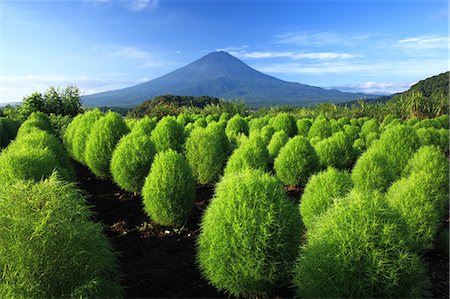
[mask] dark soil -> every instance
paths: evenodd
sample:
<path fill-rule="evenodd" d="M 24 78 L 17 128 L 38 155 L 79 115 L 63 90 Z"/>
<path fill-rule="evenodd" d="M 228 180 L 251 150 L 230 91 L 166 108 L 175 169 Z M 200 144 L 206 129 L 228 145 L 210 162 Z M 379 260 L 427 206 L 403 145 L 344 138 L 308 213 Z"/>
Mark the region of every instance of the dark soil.
<path fill-rule="evenodd" d="M 104 224 L 106 233 L 114 248 L 119 253 L 120 269 L 124 276 L 122 283 L 125 287 L 125 298 L 228 298 L 228 294 L 220 293 L 205 280 L 201 276 L 195 261 L 196 253 L 195 244 L 199 229 L 199 225 L 203 212 L 213 195 L 213 187 L 197 187 L 197 197 L 194 208 L 185 226 L 179 229 L 175 229 L 156 224 L 149 219 L 143 210 L 142 199 L 139 195 L 124 192 L 110 180 L 96 178 L 86 167 L 76 163 L 75 167 L 80 188 L 86 192 L 87 200 L 92 209 L 96 213 L 93 220 Z M 429 276 L 432 282 L 432 287 L 426 294 L 426 298 L 449 298 L 449 263 L 448 256 L 437 246 L 424 257 L 429 269 Z M 298 202 L 303 188 L 285 188 L 292 201 Z M 286 288 L 282 288 L 275 297 L 280 298 L 289 298 L 293 296 L 293 290 Z"/>

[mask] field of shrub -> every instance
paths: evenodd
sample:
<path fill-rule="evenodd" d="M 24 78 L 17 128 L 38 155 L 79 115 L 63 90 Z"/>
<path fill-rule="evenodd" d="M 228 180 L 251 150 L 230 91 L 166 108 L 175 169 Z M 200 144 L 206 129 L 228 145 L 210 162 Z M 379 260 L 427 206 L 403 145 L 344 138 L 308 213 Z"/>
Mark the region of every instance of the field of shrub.
<path fill-rule="evenodd" d="M 124 118 L 117 113 L 92 110 L 76 116 L 63 130 L 55 131 L 47 114 L 34 112 L 22 124 L 0 117 L 0 226 L 5 230 L 0 236 L 0 297 L 10 298 L 97 297 L 270 297 L 407 298 L 448 296 L 449 152 L 449 117 L 401 119 L 389 114 L 382 120 L 367 117 L 334 119 L 321 115 L 309 119 L 284 112 L 269 116 L 217 114 L 192 114 L 138 119 Z M 192 252 L 192 260 L 179 262 L 180 274 L 188 268 L 197 278 L 184 287 L 195 291 L 184 293 L 152 292 L 152 280 L 157 282 L 160 264 L 156 255 L 148 264 L 136 257 L 154 254 L 160 244 L 184 244 L 191 241 L 178 251 Z M 161 257 L 163 263 L 171 264 L 168 248 Z M 436 265 L 443 260 L 448 266 L 443 270 Z M 446 283 L 436 282 L 436 277 L 443 277 Z M 137 288 L 145 289 L 145 293 L 138 293 Z"/>

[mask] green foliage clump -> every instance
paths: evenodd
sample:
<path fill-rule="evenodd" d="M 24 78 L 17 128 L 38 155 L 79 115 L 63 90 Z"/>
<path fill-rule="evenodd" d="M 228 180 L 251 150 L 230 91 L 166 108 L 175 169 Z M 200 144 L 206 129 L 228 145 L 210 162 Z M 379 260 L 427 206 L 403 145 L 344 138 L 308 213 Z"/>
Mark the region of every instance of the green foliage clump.
<path fill-rule="evenodd" d="M 416 130 L 416 132 L 419 138 L 421 146 L 432 145 L 439 146 L 441 145 L 439 129 L 437 129 L 433 127 L 428 127 L 430 128 L 420 128 Z"/>
<path fill-rule="evenodd" d="M 450 123 L 449 125 L 450 118 L 448 114 L 444 114 L 436 118 L 439 122 L 440 120 L 441 126 L 442 128 L 449 129 L 450 127 L 449 128 Z"/>
<path fill-rule="evenodd" d="M 307 138 L 299 136 L 297 136 L 290 139 L 280 151 L 274 162 L 274 167 L 277 177 L 285 184 L 293 186 L 304 185 L 306 184 L 309 178 L 319 167 L 319 158 Z"/>
<path fill-rule="evenodd" d="M 0 117 L 0 148 L 5 147 L 9 144 L 9 142 L 15 139 L 17 134 L 18 129 L 20 125 L 20 123 L 12 119 L 4 117 Z"/>
<path fill-rule="evenodd" d="M 263 127 L 267 125 L 268 121 L 266 118 L 260 117 L 259 118 L 255 118 L 249 121 L 248 125 L 249 127 L 249 132 L 250 136 L 253 132 L 257 131 L 260 131 Z"/>
<path fill-rule="evenodd" d="M 356 162 L 351 175 L 355 188 L 361 191 L 370 190 L 376 190 L 385 191 L 396 178 L 396 172 L 387 157 L 381 152 L 372 150 L 372 148 L 361 155 Z"/>
<path fill-rule="evenodd" d="M 131 192 L 140 192 L 144 184 L 146 176 L 148 175 L 153 159 L 156 153 L 155 146 L 147 134 L 143 131 L 137 130 L 121 138 L 113 152 L 111 162 L 110 168 L 113 179 L 116 184 L 124 190 Z"/>
<path fill-rule="evenodd" d="M 177 122 L 184 127 L 193 120 L 191 118 L 189 115 L 182 113 L 177 116 Z"/>
<path fill-rule="evenodd" d="M 440 129 L 442 126 L 441 121 L 440 121 L 436 118 L 426 118 L 415 124 L 414 127 L 415 129 L 424 128 L 433 128 Z"/>
<path fill-rule="evenodd" d="M 233 152 L 228 161 L 224 173 L 227 174 L 237 172 L 247 168 L 260 169 L 264 170 L 268 170 L 269 154 L 266 145 L 263 140 L 260 136 L 255 136 L 245 142 Z"/>
<path fill-rule="evenodd" d="M 302 195 L 300 203 L 300 215 L 302 216 L 302 220 L 305 226 L 308 230 L 311 229 L 319 217 L 327 211 L 330 206 L 332 206 L 333 202 L 345 196 L 350 190 L 353 184 L 350 176 L 348 172 L 342 171 L 329 167 L 328 169 L 319 173 L 313 175 L 309 180 Z"/>
<path fill-rule="evenodd" d="M 338 132 L 329 137 L 324 139 L 315 144 L 314 147 L 319 158 L 321 166 L 324 167 L 332 166 L 340 169 L 349 168 L 354 162 L 355 156 L 356 158 L 356 153 L 353 147 L 353 142 L 349 136 L 343 132 Z"/>
<path fill-rule="evenodd" d="M 144 209 L 148 216 L 157 223 L 164 225 L 171 225 L 180 226 L 185 223 L 193 206 L 195 198 L 195 181 L 190 169 L 188 163 L 183 155 L 170 149 L 166 151 L 158 153 L 155 157 L 149 173 L 145 180 L 144 186 L 142 190 Z"/>
<path fill-rule="evenodd" d="M 134 127 L 138 121 L 137 119 L 133 118 L 124 118 L 124 120 L 130 132 L 131 131 L 132 131 Z"/>
<path fill-rule="evenodd" d="M 86 165 L 86 161 L 85 157 L 86 147 L 87 140 L 95 122 L 103 117 L 104 117 L 104 113 L 98 109 L 94 109 L 83 114 L 82 118 L 76 125 L 75 133 L 73 133 L 72 141 L 73 153 L 73 158 L 79 162 Z"/>
<path fill-rule="evenodd" d="M 308 118 L 301 118 L 303 119 L 298 119 L 296 123 L 297 127 L 297 134 L 301 136 L 307 137 L 308 135 L 309 130 L 312 124 L 312 121 Z"/>
<path fill-rule="evenodd" d="M 199 184 L 205 185 L 216 181 L 223 171 L 228 149 L 225 143 L 227 139 L 224 131 L 219 128 L 209 126 L 206 128 L 197 128 L 192 131 L 185 145 L 185 155 L 193 174 Z"/>
<path fill-rule="evenodd" d="M 87 165 L 96 176 L 103 177 L 109 176 L 110 172 L 110 163 L 114 149 L 122 136 L 127 134 L 129 130 L 122 118 L 118 113 L 112 112 L 108 112 L 106 115 L 95 122 L 89 135 L 86 143 L 85 154 L 85 160 Z"/>
<path fill-rule="evenodd" d="M 36 128 L 53 133 L 51 122 L 49 118 L 45 113 L 39 112 L 33 112 L 27 119 L 26 121 L 22 123 L 18 130 L 17 136 L 18 135 L 24 135 Z"/>
<path fill-rule="evenodd" d="M 279 113 L 273 120 L 271 124 L 274 127 L 275 131 L 283 131 L 287 133 L 289 137 L 292 137 L 297 134 L 297 125 L 295 120 L 293 116 L 287 113 Z"/>
<path fill-rule="evenodd" d="M 289 138 L 288 134 L 283 130 L 284 131 L 279 131 L 273 134 L 271 139 L 270 142 L 267 147 L 270 159 L 274 160 L 283 146 L 288 142 Z"/>
<path fill-rule="evenodd" d="M 270 125 L 266 125 L 261 129 L 260 134 L 261 137 L 266 144 L 269 144 L 270 141 L 275 132 L 275 129 Z"/>
<path fill-rule="evenodd" d="M 363 125 L 362 126 L 361 125 L 360 136 L 365 138 L 367 136 L 371 133 L 379 133 L 379 128 L 378 121 L 375 119 L 371 119 L 366 121 L 365 121 Z"/>
<path fill-rule="evenodd" d="M 315 137 L 322 139 L 332 136 L 332 132 L 330 124 L 328 120 L 322 115 L 318 117 L 317 117 L 313 123 L 312 124 L 308 132 L 308 139 Z"/>
<path fill-rule="evenodd" d="M 228 120 L 227 125 L 225 131 L 227 135 L 236 135 L 240 133 L 242 133 L 248 136 L 249 132 L 248 124 L 244 118 L 238 114 L 237 114 L 232 117 L 232 118 Z"/>
<path fill-rule="evenodd" d="M 82 114 L 78 114 L 68 125 L 62 137 L 63 144 L 65 147 L 70 156 L 74 157 L 74 146 L 73 142 L 74 136 L 79 127 L 81 122 L 84 115 Z"/>
<path fill-rule="evenodd" d="M 385 204 L 383 196 L 376 192 L 365 192 L 361 193 L 352 191 L 347 197 L 337 201 L 316 223 L 313 230 L 309 232 L 306 245 L 301 248 L 301 252 L 294 273 L 294 283 L 297 297 L 306 298 L 414 298 L 421 297 L 428 284 L 425 266 L 417 255 L 409 252 L 403 241 L 404 226 L 395 213 Z"/>
<path fill-rule="evenodd" d="M 133 127 L 132 132 L 142 131 L 145 134 L 150 136 L 151 133 L 156 126 L 158 124 L 154 120 L 147 116 L 145 116 L 145 117 L 138 121 Z"/>
<path fill-rule="evenodd" d="M 450 133 L 449 129 L 446 129 L 442 128 L 439 130 L 440 138 L 440 145 L 441 151 L 442 149 L 444 153 L 449 153 L 449 146 L 450 140 L 449 142 L 450 136 L 449 132 Z"/>
<path fill-rule="evenodd" d="M 5 298 L 103 298 L 122 297 L 122 288 L 119 284 L 120 275 L 116 256 L 100 224 L 90 221 L 92 214 L 79 190 L 72 184 L 61 180 L 54 174 L 47 179 L 38 183 L 19 181 L 0 194 L 0 224 L 3 229 L 0 239 L 0 266 L 1 270 L 0 297 Z"/>
<path fill-rule="evenodd" d="M 344 125 L 343 128 L 343 130 L 353 141 L 359 138 L 360 129 L 358 126 L 352 125 Z"/>
<path fill-rule="evenodd" d="M 199 118 L 194 122 L 194 126 L 196 127 L 200 127 L 205 128 L 207 125 L 206 119 L 202 117 L 200 118 Z"/>
<path fill-rule="evenodd" d="M 155 128 L 151 133 L 151 138 L 156 148 L 157 152 L 167 151 L 165 150 L 171 149 L 182 152 L 185 139 L 184 128 L 172 118 L 168 117 L 163 117 L 157 124 Z"/>
<path fill-rule="evenodd" d="M 386 115 L 383 119 L 383 120 L 380 126 L 382 128 L 383 128 L 390 124 L 390 123 L 396 119 L 399 119 L 396 117 L 398 116 L 393 114 L 390 114 Z"/>
<path fill-rule="evenodd" d="M 374 145 L 374 141 L 375 141 L 379 139 L 379 134 L 376 132 L 369 132 L 365 137 L 365 145 L 366 149 L 370 148 L 373 143 Z"/>
<path fill-rule="evenodd" d="M 289 200 L 280 183 L 277 179 L 259 170 L 245 170 L 241 172 L 226 175 L 217 185 L 214 198 L 205 212 L 201 225 L 201 232 L 198 239 L 198 262 L 203 275 L 213 286 L 234 296 L 263 296 L 271 294 L 276 288 L 288 284 L 291 279 L 291 270 L 297 254 L 302 232 L 301 220 L 294 204 Z"/>

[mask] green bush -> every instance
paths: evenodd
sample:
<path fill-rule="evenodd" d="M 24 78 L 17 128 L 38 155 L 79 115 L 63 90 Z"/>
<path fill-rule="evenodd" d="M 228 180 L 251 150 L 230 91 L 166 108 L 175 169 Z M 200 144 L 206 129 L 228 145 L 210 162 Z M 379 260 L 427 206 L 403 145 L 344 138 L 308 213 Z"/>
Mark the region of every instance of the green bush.
<path fill-rule="evenodd" d="M 353 141 L 360 137 L 359 136 L 360 131 L 359 127 L 352 125 L 344 125 L 343 128 L 343 130 Z"/>
<path fill-rule="evenodd" d="M 104 113 L 102 113 L 99 109 L 95 109 L 85 113 L 82 118 L 77 125 L 77 127 L 73 136 L 73 155 L 74 159 L 81 163 L 86 165 L 86 161 L 85 157 L 86 147 L 87 140 L 90 133 L 95 122 L 103 117 L 104 117 Z"/>
<path fill-rule="evenodd" d="M 244 118 L 238 114 L 237 114 L 232 117 L 232 118 L 228 120 L 226 128 L 226 134 L 229 135 L 242 133 L 248 136 L 249 132 L 248 124 Z"/>
<path fill-rule="evenodd" d="M 289 137 L 294 137 L 297 133 L 297 125 L 295 120 L 293 116 L 287 113 L 280 113 L 276 116 L 275 116 L 271 124 L 274 127 L 275 131 L 283 131 L 287 133 Z"/>
<path fill-rule="evenodd" d="M 259 170 L 246 170 L 225 176 L 217 185 L 214 197 L 207 209 L 201 223 L 201 232 L 198 238 L 198 263 L 205 278 L 218 289 L 237 297 L 251 297 L 268 295 L 281 286 L 288 284 L 291 279 L 291 270 L 296 257 L 302 233 L 301 220 L 294 204 L 289 200 L 280 183 L 277 179 Z"/>
<path fill-rule="evenodd" d="M 19 128 L 21 124 L 19 121 L 9 118 L 0 117 L 0 118 L 2 121 L 4 130 L 5 130 L 10 140 L 14 140 L 16 138 L 18 131 Z"/>
<path fill-rule="evenodd" d="M 130 132 L 131 131 L 132 131 L 135 125 L 137 124 L 138 120 L 134 118 L 124 118 L 124 122 L 125 122 Z"/>
<path fill-rule="evenodd" d="M 248 125 L 249 127 L 249 132 L 250 136 L 254 131 L 260 131 L 263 127 L 267 125 L 268 121 L 266 118 L 258 117 L 260 118 L 255 118 L 249 121 Z"/>
<path fill-rule="evenodd" d="M 151 138 L 156 148 L 157 152 L 167 151 L 165 150 L 171 149 L 182 152 L 185 139 L 184 128 L 178 123 L 170 117 L 165 117 L 159 121 L 155 128 L 151 133 Z"/>
<path fill-rule="evenodd" d="M 397 177 L 395 170 L 386 156 L 381 152 L 375 151 L 371 148 L 360 156 L 356 162 L 351 175 L 355 188 L 361 191 L 370 190 L 376 190 L 385 191 L 389 186 Z"/>
<path fill-rule="evenodd" d="M 439 130 L 440 138 L 440 145 L 441 151 L 442 149 L 444 153 L 448 153 L 449 151 L 449 142 L 450 144 L 449 137 L 450 137 L 449 130 L 443 128 Z"/>
<path fill-rule="evenodd" d="M 224 172 L 225 174 L 237 172 L 242 170 L 246 168 L 250 168 L 257 169 L 268 170 L 269 156 L 266 145 L 260 136 L 256 136 L 251 138 L 245 142 L 233 152 L 228 161 Z"/>
<path fill-rule="evenodd" d="M 297 136 L 290 139 L 280 151 L 274 162 L 274 168 L 278 177 L 284 184 L 293 186 L 304 185 L 306 184 L 309 178 L 319 167 L 319 159 L 314 149 L 306 137 Z"/>
<path fill-rule="evenodd" d="M 311 120 L 308 118 L 304 118 L 297 120 L 296 124 L 297 126 L 297 134 L 301 136 L 307 137 L 308 135 L 309 130 L 312 124 Z"/>
<path fill-rule="evenodd" d="M 210 114 L 206 116 L 205 119 L 207 123 L 207 124 L 211 124 L 210 123 L 218 120 L 218 118 L 217 114 Z"/>
<path fill-rule="evenodd" d="M 419 138 L 421 146 L 431 145 L 440 146 L 441 143 L 439 129 L 438 129 L 432 127 L 428 128 L 420 128 L 416 130 L 416 132 Z"/>
<path fill-rule="evenodd" d="M 324 167 L 332 166 L 341 169 L 348 168 L 352 166 L 354 162 L 356 155 L 353 146 L 353 142 L 350 137 L 343 132 L 338 132 L 329 137 L 324 139 L 315 144 L 314 147 L 319 158 L 321 166 Z"/>
<path fill-rule="evenodd" d="M 375 132 L 369 132 L 365 137 L 365 143 L 366 149 L 370 148 L 374 142 L 374 141 L 379 139 L 379 134 Z"/>
<path fill-rule="evenodd" d="M 413 126 L 421 120 L 417 117 L 415 116 L 410 118 L 406 121 L 407 126 L 408 125 L 409 126 Z"/>
<path fill-rule="evenodd" d="M 206 122 L 205 118 L 201 117 L 203 118 L 199 118 L 194 122 L 194 126 L 196 127 L 200 127 L 205 128 L 207 126 L 207 122 Z"/>
<path fill-rule="evenodd" d="M 433 128 L 440 129 L 442 126 L 442 122 L 437 119 L 427 118 L 429 119 L 424 119 L 414 125 L 415 130 L 416 129 L 423 128 Z"/>
<path fill-rule="evenodd" d="M 371 119 L 364 122 L 365 123 L 361 126 L 360 135 L 360 136 L 365 138 L 367 136 L 371 133 L 379 133 L 379 125 L 376 119 Z"/>
<path fill-rule="evenodd" d="M 186 114 L 182 113 L 177 116 L 177 122 L 184 127 L 189 123 L 192 121 L 191 117 Z"/>
<path fill-rule="evenodd" d="M 79 114 L 74 118 L 72 120 L 67 127 L 62 137 L 63 143 L 70 156 L 74 157 L 74 136 L 78 129 L 82 121 L 84 114 Z"/>
<path fill-rule="evenodd" d="M 44 113 L 40 112 L 33 112 L 21 125 L 18 130 L 17 136 L 18 135 L 24 135 L 28 133 L 35 128 L 38 128 L 42 130 L 47 131 L 50 133 L 54 133 L 52 127 L 49 117 Z"/>
<path fill-rule="evenodd" d="M 449 125 L 449 121 L 450 119 L 448 114 L 444 114 L 436 118 L 441 124 L 441 128 L 449 129 L 450 128 Z"/>
<path fill-rule="evenodd" d="M 270 142 L 267 147 L 270 159 L 273 160 L 275 159 L 282 147 L 286 144 L 289 139 L 289 137 L 287 133 L 283 130 L 284 131 L 279 131 L 272 135 Z"/>
<path fill-rule="evenodd" d="M 164 225 L 168 225 L 181 226 L 186 222 L 195 200 L 195 181 L 185 157 L 181 154 L 169 149 L 168 151 L 158 153 L 155 157 L 149 173 L 145 180 L 144 186 L 142 190 L 144 209 L 148 216 L 157 223 Z"/>
<path fill-rule="evenodd" d="M 312 124 L 308 132 L 308 139 L 315 137 L 322 139 L 332 136 L 332 132 L 330 124 L 328 120 L 322 115 L 318 117 L 317 117 L 313 123 Z"/>
<path fill-rule="evenodd" d="M 351 179 L 349 173 L 330 167 L 325 171 L 323 171 L 312 176 L 309 180 L 302 195 L 300 203 L 300 213 L 305 227 L 309 230 L 311 229 L 318 218 L 327 211 L 334 201 L 339 199 L 346 195 L 351 189 L 353 184 Z"/>
<path fill-rule="evenodd" d="M 224 142 L 227 140 L 224 131 L 218 128 L 210 127 L 205 128 L 197 128 L 192 131 L 185 145 L 186 151 L 185 149 L 186 158 L 194 176 L 199 184 L 208 184 L 216 181 L 223 171 L 228 150 L 227 146 L 224 146 Z"/>
<path fill-rule="evenodd" d="M 386 127 L 388 125 L 393 121 L 397 119 L 398 119 L 396 115 L 392 114 L 389 114 L 385 116 L 380 126 L 382 128 Z"/>
<path fill-rule="evenodd" d="M 141 192 L 145 179 L 149 172 L 156 150 L 154 145 L 147 134 L 143 131 L 137 130 L 121 138 L 113 152 L 110 167 L 111 172 L 114 182 L 121 188 L 129 192 Z"/>
<path fill-rule="evenodd" d="M 108 112 L 106 115 L 95 122 L 89 135 L 86 143 L 85 154 L 85 160 L 87 165 L 96 176 L 103 177 L 109 176 L 110 172 L 110 163 L 114 149 L 122 136 L 127 134 L 129 130 L 122 118 L 118 113 L 112 112 Z"/>
<path fill-rule="evenodd" d="M 118 271 L 117 259 L 107 238 L 103 234 L 101 225 L 90 221 L 93 214 L 87 206 L 81 193 L 73 184 L 57 179 L 55 174 L 48 179 L 38 183 L 19 181 L 5 192 L 0 192 L 0 224 L 3 230 L 0 236 L 0 265 L 1 271 L 0 298 L 87 298 L 97 297 L 102 298 L 121 297 L 122 288 L 118 282 L 121 277 Z"/>
<path fill-rule="evenodd" d="M 365 193 L 351 192 L 348 197 L 337 201 L 316 223 L 313 230 L 308 233 L 308 239 L 306 244 L 302 249 L 294 273 L 294 283 L 297 297 L 308 298 L 415 298 L 421 297 L 428 284 L 425 267 L 418 256 L 409 252 L 403 241 L 404 225 L 385 203 L 383 196 L 378 193 Z"/>
<path fill-rule="evenodd" d="M 264 142 L 265 143 L 268 145 L 271 139 L 275 132 L 275 130 L 272 126 L 268 125 L 265 125 L 261 130 L 260 135 Z"/>
<path fill-rule="evenodd" d="M 149 117 L 147 116 L 145 116 L 145 117 L 139 120 L 134 126 L 132 130 L 132 132 L 141 131 L 150 136 L 151 133 L 156 126 L 157 123 Z"/>

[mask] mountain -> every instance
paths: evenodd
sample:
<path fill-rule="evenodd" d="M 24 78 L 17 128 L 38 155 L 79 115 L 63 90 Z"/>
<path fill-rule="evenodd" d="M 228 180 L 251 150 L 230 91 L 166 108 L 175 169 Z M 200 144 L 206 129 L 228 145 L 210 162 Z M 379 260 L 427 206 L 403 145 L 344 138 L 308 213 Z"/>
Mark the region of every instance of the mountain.
<path fill-rule="evenodd" d="M 359 93 L 348 93 L 335 90 L 328 90 L 318 87 L 303 84 L 284 81 L 262 73 L 250 67 L 240 60 L 224 51 L 211 53 L 185 66 L 156 79 L 127 88 L 103 92 L 82 97 L 84 105 L 90 107 L 107 106 L 128 107 L 133 106 L 158 95 L 166 94 L 192 96 L 208 96 L 227 99 L 234 99 L 239 98 L 243 99 L 251 106 L 276 105 L 305 105 L 323 102 L 344 102 L 362 98 L 373 98 L 378 96 Z"/>

